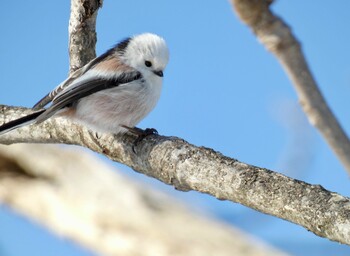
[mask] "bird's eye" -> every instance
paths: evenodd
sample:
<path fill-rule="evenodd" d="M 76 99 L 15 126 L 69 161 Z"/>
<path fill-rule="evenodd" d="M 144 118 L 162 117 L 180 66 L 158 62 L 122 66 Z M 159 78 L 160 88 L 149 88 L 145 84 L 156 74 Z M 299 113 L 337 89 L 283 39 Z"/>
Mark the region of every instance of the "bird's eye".
<path fill-rule="evenodd" d="M 152 65 L 153 64 L 149 61 L 145 61 L 145 65 L 148 67 L 151 67 Z"/>

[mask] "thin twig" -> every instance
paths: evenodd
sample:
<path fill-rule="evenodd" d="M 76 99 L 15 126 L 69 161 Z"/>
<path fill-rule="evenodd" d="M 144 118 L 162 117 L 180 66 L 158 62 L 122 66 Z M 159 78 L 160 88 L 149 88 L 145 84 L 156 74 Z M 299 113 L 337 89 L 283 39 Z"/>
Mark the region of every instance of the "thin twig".
<path fill-rule="evenodd" d="M 291 80 L 297 92 L 301 105 L 309 120 L 319 131 L 333 150 L 342 163 L 350 175 L 350 141 L 330 109 L 327 104 L 314 79 L 303 55 L 300 44 L 292 33 L 290 29 L 281 18 L 277 17 L 270 9 L 271 0 L 231 0 L 235 10 L 241 20 L 249 26 L 253 30 L 257 37 L 267 49 L 273 53 L 280 62 Z"/>

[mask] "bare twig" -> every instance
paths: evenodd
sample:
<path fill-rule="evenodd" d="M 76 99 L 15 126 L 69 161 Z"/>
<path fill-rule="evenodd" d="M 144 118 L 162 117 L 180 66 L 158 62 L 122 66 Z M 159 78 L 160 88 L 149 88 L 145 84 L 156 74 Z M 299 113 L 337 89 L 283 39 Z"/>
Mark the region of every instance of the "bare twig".
<path fill-rule="evenodd" d="M 249 26 L 253 30 L 257 37 L 265 46 L 270 51 L 276 56 L 292 81 L 299 97 L 300 103 L 310 122 L 318 129 L 350 174 L 350 141 L 331 111 L 321 93 L 309 69 L 298 42 L 288 26 L 284 22 L 283 20 L 272 13 L 270 9 L 271 0 L 231 0 L 236 11 L 241 20 Z"/>
<path fill-rule="evenodd" d="M 185 191 L 194 190 L 211 195 L 221 200 L 228 200 L 240 203 L 254 209 L 298 224 L 318 235 L 341 243 L 350 244 L 350 199 L 326 190 L 320 186 L 308 184 L 285 176 L 263 168 L 252 166 L 224 156 L 219 153 L 207 148 L 194 146 L 181 139 L 175 137 L 153 136 L 148 137 L 139 143 L 134 152 L 132 146 L 135 138 L 130 135 L 115 137 L 110 134 L 95 134 L 80 126 L 72 123 L 65 119 L 55 118 L 47 121 L 40 125 L 20 128 L 0 137 L 0 143 L 4 144 L 21 143 L 59 143 L 79 145 L 105 155 L 111 159 L 129 166 L 136 171 L 155 178 L 180 190 Z M 0 123 L 6 121 L 7 117 L 15 118 L 31 110 L 1 106 L 0 111 Z"/>
<path fill-rule="evenodd" d="M 70 73 L 78 69 L 83 66 L 87 63 L 92 59 L 96 57 L 95 49 L 96 41 L 97 41 L 96 34 L 96 19 L 98 10 L 102 5 L 102 0 L 71 0 L 71 13 L 69 23 L 69 42 L 70 64 Z"/>

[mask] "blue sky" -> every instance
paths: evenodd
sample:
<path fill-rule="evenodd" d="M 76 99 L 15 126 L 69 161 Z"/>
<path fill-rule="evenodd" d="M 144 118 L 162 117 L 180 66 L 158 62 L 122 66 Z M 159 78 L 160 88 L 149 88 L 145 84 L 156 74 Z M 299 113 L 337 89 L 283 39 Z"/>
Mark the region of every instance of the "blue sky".
<path fill-rule="evenodd" d="M 228 1 L 208 0 L 179 1 L 105 0 L 103 8 L 99 12 L 97 23 L 97 54 L 101 54 L 120 40 L 131 35 L 146 32 L 157 33 L 165 38 L 170 48 L 170 62 L 165 73 L 164 87 L 161 98 L 156 108 L 139 126 L 144 127 L 156 127 L 160 134 L 178 136 L 194 144 L 210 147 L 226 155 L 247 163 L 271 169 L 289 176 L 314 184 L 320 184 L 327 189 L 349 196 L 350 192 L 350 181 L 346 172 L 318 132 L 309 125 L 299 106 L 295 91 L 275 58 L 262 47 L 247 27 L 240 22 L 233 12 Z M 0 18 L 1 39 L 0 44 L 1 91 L 0 104 L 31 106 L 52 88 L 65 79 L 68 72 L 67 38 L 70 1 L 14 1 L 4 1 Z M 280 0 L 272 7 L 292 28 L 301 43 L 308 62 L 327 101 L 345 130 L 350 131 L 349 107 L 350 81 L 350 44 L 349 17 L 350 1 L 340 0 L 334 5 L 326 1 L 292 1 Z M 318 237 L 301 227 L 229 202 L 222 202 L 196 192 L 182 193 L 132 171 L 124 166 L 110 163 L 119 167 L 124 174 L 151 184 L 180 198 L 206 213 L 241 228 L 278 247 L 297 255 L 349 255 L 350 248 Z M 88 252 L 61 238 L 53 237 L 46 231 L 13 213 L 5 207 L 0 207 L 0 255 L 39 255 L 45 243 L 45 255 L 90 255 Z"/>

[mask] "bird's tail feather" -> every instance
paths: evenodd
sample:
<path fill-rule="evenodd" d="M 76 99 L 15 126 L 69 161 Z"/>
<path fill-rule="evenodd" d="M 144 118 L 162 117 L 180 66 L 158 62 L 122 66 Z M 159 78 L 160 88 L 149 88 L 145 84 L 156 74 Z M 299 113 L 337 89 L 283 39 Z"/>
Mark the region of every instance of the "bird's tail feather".
<path fill-rule="evenodd" d="M 4 124 L 0 126 L 0 135 L 1 135 L 10 131 L 26 125 L 28 125 L 35 122 L 35 119 L 42 114 L 45 110 L 46 109 L 42 109 L 42 110 L 35 112 L 25 116 L 11 121 Z"/>

